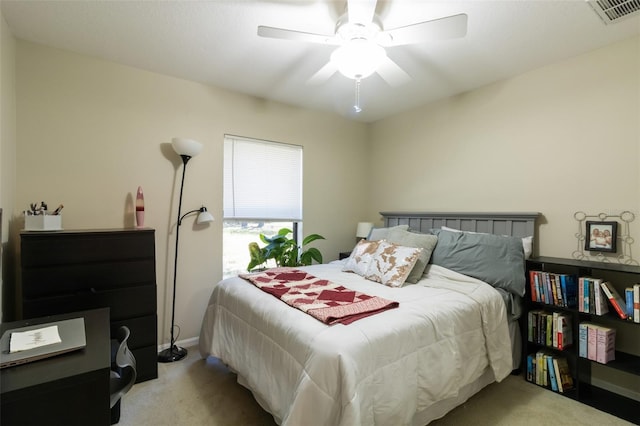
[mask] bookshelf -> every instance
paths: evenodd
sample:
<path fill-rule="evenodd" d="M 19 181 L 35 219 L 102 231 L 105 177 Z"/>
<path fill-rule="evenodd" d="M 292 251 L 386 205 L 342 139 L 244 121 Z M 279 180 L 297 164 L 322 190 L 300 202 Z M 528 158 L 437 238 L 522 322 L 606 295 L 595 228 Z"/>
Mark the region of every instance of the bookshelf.
<path fill-rule="evenodd" d="M 556 276 L 564 275 L 575 278 L 586 277 L 603 280 L 609 283 L 623 296 L 625 288 L 640 283 L 640 267 L 628 265 L 548 257 L 540 257 L 526 260 L 527 287 L 522 318 L 523 348 L 523 364 L 526 380 L 531 381 L 527 376 L 527 356 L 540 352 L 545 352 L 556 358 L 566 358 L 573 381 L 573 388 L 562 395 L 640 425 L 640 401 L 629 397 L 632 392 L 638 392 L 637 385 L 640 381 L 640 324 L 630 319 L 621 319 L 611 305 L 607 302 L 609 312 L 601 315 L 580 311 L 576 303 L 567 303 L 552 297 L 546 299 L 549 303 L 532 300 L 532 291 L 535 292 L 535 284 L 531 287 L 533 276 L 530 271 L 538 271 Z M 604 364 L 579 356 L 579 324 L 586 322 L 614 329 L 616 333 L 615 342 L 615 360 Z M 537 316 L 540 311 L 552 316 L 554 313 L 569 316 L 572 335 L 573 344 L 561 350 L 548 345 L 549 341 L 545 339 L 530 339 L 530 328 L 541 324 Z M 624 395 L 627 386 L 610 385 L 606 379 L 610 376 L 621 376 L 624 383 L 632 383 L 631 392 Z M 544 386 L 551 390 L 551 384 Z"/>

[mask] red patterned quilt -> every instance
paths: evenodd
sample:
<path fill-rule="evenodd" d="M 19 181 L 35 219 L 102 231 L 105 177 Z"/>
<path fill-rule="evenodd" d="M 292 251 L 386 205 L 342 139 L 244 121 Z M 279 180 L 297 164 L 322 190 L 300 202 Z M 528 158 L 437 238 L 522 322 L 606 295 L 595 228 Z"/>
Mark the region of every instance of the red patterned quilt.
<path fill-rule="evenodd" d="M 386 310 L 398 307 L 400 303 L 375 296 L 371 296 L 345 287 L 325 279 L 318 278 L 301 270 L 289 268 L 273 268 L 263 272 L 238 275 L 252 283 L 262 290 L 280 299 L 289 305 L 298 309 L 329 325 L 338 323 L 349 324 L 354 321 Z"/>

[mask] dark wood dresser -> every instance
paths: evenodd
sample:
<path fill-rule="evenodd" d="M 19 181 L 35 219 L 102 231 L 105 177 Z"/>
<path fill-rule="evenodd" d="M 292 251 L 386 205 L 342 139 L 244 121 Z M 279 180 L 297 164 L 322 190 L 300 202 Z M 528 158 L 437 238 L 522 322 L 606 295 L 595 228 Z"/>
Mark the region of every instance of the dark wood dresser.
<path fill-rule="evenodd" d="M 125 324 L 131 331 L 129 346 L 136 357 L 138 382 L 157 378 L 157 311 L 155 257 L 155 231 L 151 229 L 118 229 L 114 230 L 71 230 L 48 232 L 31 232 L 25 231 L 21 233 L 21 282 L 18 291 L 18 317 L 22 319 L 33 318 L 105 307 L 110 308 L 110 323 L 112 336 L 118 327 Z"/>

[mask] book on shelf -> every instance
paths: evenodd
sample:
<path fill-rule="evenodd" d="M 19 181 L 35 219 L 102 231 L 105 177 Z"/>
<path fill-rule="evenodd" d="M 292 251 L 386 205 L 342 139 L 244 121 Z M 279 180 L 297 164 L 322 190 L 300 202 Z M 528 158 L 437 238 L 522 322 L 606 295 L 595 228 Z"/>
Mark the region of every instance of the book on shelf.
<path fill-rule="evenodd" d="M 554 365 L 556 372 L 556 379 L 558 384 L 558 388 L 559 392 L 563 393 L 573 388 L 573 380 L 568 362 L 565 357 L 554 357 Z"/>
<path fill-rule="evenodd" d="M 542 333 L 540 330 L 542 319 L 544 312 L 543 310 L 535 310 L 529 311 L 528 330 L 528 341 L 536 343 L 541 344 L 541 337 Z"/>
<path fill-rule="evenodd" d="M 596 360 L 599 363 L 605 364 L 611 361 L 615 360 L 615 340 L 616 330 L 608 327 L 598 325 L 596 328 L 597 339 Z"/>
<path fill-rule="evenodd" d="M 549 304 L 550 303 L 546 281 L 545 273 L 541 271 L 537 271 L 537 281 L 538 290 L 540 297 L 538 301 Z"/>
<path fill-rule="evenodd" d="M 535 382 L 535 355 L 530 353 L 527 357 L 527 362 L 526 367 L 527 365 L 526 376 L 526 380 L 530 382 Z"/>
<path fill-rule="evenodd" d="M 579 311 L 588 313 L 590 310 L 590 304 L 589 306 L 590 297 L 589 293 L 590 287 L 590 277 L 579 277 L 579 292 L 580 298 Z"/>
<path fill-rule="evenodd" d="M 599 284 L 596 279 L 590 277 L 589 282 L 589 313 L 594 313 L 595 311 L 595 293 L 596 285 Z"/>
<path fill-rule="evenodd" d="M 539 332 L 539 336 L 538 336 L 540 344 L 545 345 L 547 344 L 547 322 L 549 322 L 549 315 L 552 315 L 548 312 L 544 311 L 539 314 L 539 322 L 540 322 L 538 330 Z"/>
<path fill-rule="evenodd" d="M 595 361 L 597 356 L 597 324 L 589 324 L 587 330 L 587 358 L 590 360 Z"/>
<path fill-rule="evenodd" d="M 605 314 L 609 312 L 607 300 L 608 300 L 601 287 L 602 279 L 594 279 L 594 286 L 593 290 L 594 294 L 594 304 L 592 313 L 600 316 Z"/>
<path fill-rule="evenodd" d="M 582 304 L 580 306 L 580 312 L 586 312 L 586 313 L 590 312 L 590 304 L 589 306 L 590 298 L 589 292 L 590 288 L 590 279 L 587 277 L 580 277 L 581 287 Z"/>
<path fill-rule="evenodd" d="M 550 274 L 551 283 L 554 293 L 554 305 L 561 306 L 566 306 L 565 301 L 564 302 L 565 297 L 562 293 L 561 283 L 561 279 L 559 274 Z"/>
<path fill-rule="evenodd" d="M 533 270 L 529 270 L 529 283 L 531 301 L 538 302 L 540 301 L 537 288 L 537 271 Z"/>
<path fill-rule="evenodd" d="M 553 362 L 554 358 L 552 355 L 547 355 L 545 356 L 547 363 L 547 369 L 549 377 L 549 383 L 553 391 L 558 392 L 558 385 L 556 377 L 555 367 Z"/>
<path fill-rule="evenodd" d="M 580 300 L 578 306 L 578 311 L 598 315 L 603 315 L 608 313 L 608 305 L 606 296 L 604 295 L 601 287 L 602 279 L 598 278 L 584 276 L 579 278 L 579 284 Z"/>
<path fill-rule="evenodd" d="M 561 286 L 563 294 L 565 304 L 564 306 L 571 308 L 577 308 L 577 278 L 575 275 L 565 274 L 559 274 L 561 282 Z"/>
<path fill-rule="evenodd" d="M 580 277 L 578 280 L 578 311 L 580 312 L 584 312 L 584 277 Z"/>
<path fill-rule="evenodd" d="M 563 350 L 572 345 L 573 343 L 573 333 L 571 323 L 571 316 L 567 314 L 558 313 L 556 321 L 556 332 L 557 346 L 556 346 L 559 350 Z"/>
<path fill-rule="evenodd" d="M 543 281 L 542 272 L 537 272 L 536 275 L 536 284 L 537 288 L 538 300 L 540 302 L 546 303 L 547 302 L 545 288 Z"/>
<path fill-rule="evenodd" d="M 551 296 L 552 304 L 557 305 L 558 305 L 558 297 L 555 276 L 554 274 L 546 273 L 546 278 L 547 278 Z"/>
<path fill-rule="evenodd" d="M 634 319 L 633 318 L 633 287 L 628 287 L 626 288 L 625 289 L 625 312 L 628 318 Z"/>
<path fill-rule="evenodd" d="M 549 356 L 549 351 L 541 350 L 536 353 L 536 384 L 547 387 L 550 386 L 549 374 L 548 367 L 547 357 Z"/>
<path fill-rule="evenodd" d="M 543 353 L 540 351 L 538 351 L 535 356 L 535 372 L 536 374 L 535 379 L 535 383 L 539 385 L 543 385 L 543 375 L 544 373 L 542 360 L 543 358 Z"/>
<path fill-rule="evenodd" d="M 534 310 L 528 312 L 527 329 L 527 340 L 534 343 L 563 350 L 573 344 L 573 333 L 571 325 L 571 314 L 560 312 L 549 312 L 542 309 Z"/>
<path fill-rule="evenodd" d="M 548 304 L 552 304 L 552 296 L 550 287 L 549 282 L 549 274 L 545 272 L 543 272 L 541 278 L 541 283 L 543 288 L 544 302 Z"/>
<path fill-rule="evenodd" d="M 536 302 L 565 307 L 575 308 L 577 304 L 578 287 L 576 275 L 560 274 L 533 270 L 529 270 L 529 287 L 531 300 Z"/>
<path fill-rule="evenodd" d="M 557 348 L 559 343 L 558 338 L 558 320 L 560 313 L 558 312 L 553 312 L 552 315 L 551 340 L 552 340 L 551 345 L 552 347 Z"/>
<path fill-rule="evenodd" d="M 557 342 L 555 338 L 554 328 L 554 313 L 547 313 L 545 321 L 546 330 L 545 333 L 545 339 L 544 344 L 549 347 L 557 347 Z"/>
<path fill-rule="evenodd" d="M 587 354 L 588 346 L 587 347 L 588 340 L 588 328 L 589 324 L 585 322 L 579 323 L 579 340 L 578 353 L 580 357 L 587 358 L 588 352 Z"/>
<path fill-rule="evenodd" d="M 633 289 L 634 290 L 633 301 L 634 302 L 633 309 L 634 314 L 633 315 L 633 321 L 636 323 L 640 323 L 640 284 L 634 284 Z"/>
<path fill-rule="evenodd" d="M 616 331 L 615 329 L 592 323 L 584 322 L 579 324 L 579 339 L 578 356 L 600 363 L 605 364 L 611 361 L 615 360 L 615 341 Z"/>
<path fill-rule="evenodd" d="M 618 315 L 622 319 L 628 319 L 625 311 L 625 303 L 619 294 L 613 286 L 608 282 L 602 282 L 601 287 L 608 299 L 610 304 L 611 304 Z"/>
<path fill-rule="evenodd" d="M 526 380 L 541 386 L 547 387 L 556 392 L 566 392 L 574 387 L 574 383 L 568 361 L 566 357 L 555 354 L 548 350 L 542 349 L 534 353 L 530 353 L 527 357 L 526 369 Z"/>

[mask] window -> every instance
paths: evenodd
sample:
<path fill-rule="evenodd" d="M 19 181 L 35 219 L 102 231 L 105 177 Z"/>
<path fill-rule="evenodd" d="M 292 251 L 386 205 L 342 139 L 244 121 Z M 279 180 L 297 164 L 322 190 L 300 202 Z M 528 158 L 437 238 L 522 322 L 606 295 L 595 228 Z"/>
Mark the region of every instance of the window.
<path fill-rule="evenodd" d="M 262 245 L 258 234 L 275 235 L 279 229 L 285 227 L 293 230 L 296 240 L 298 225 L 302 218 L 302 147 L 298 146 L 235 136 L 225 135 L 224 146 L 224 195 L 223 256 L 223 274 L 224 278 L 246 271 L 249 260 L 248 244 L 255 241 Z"/>

